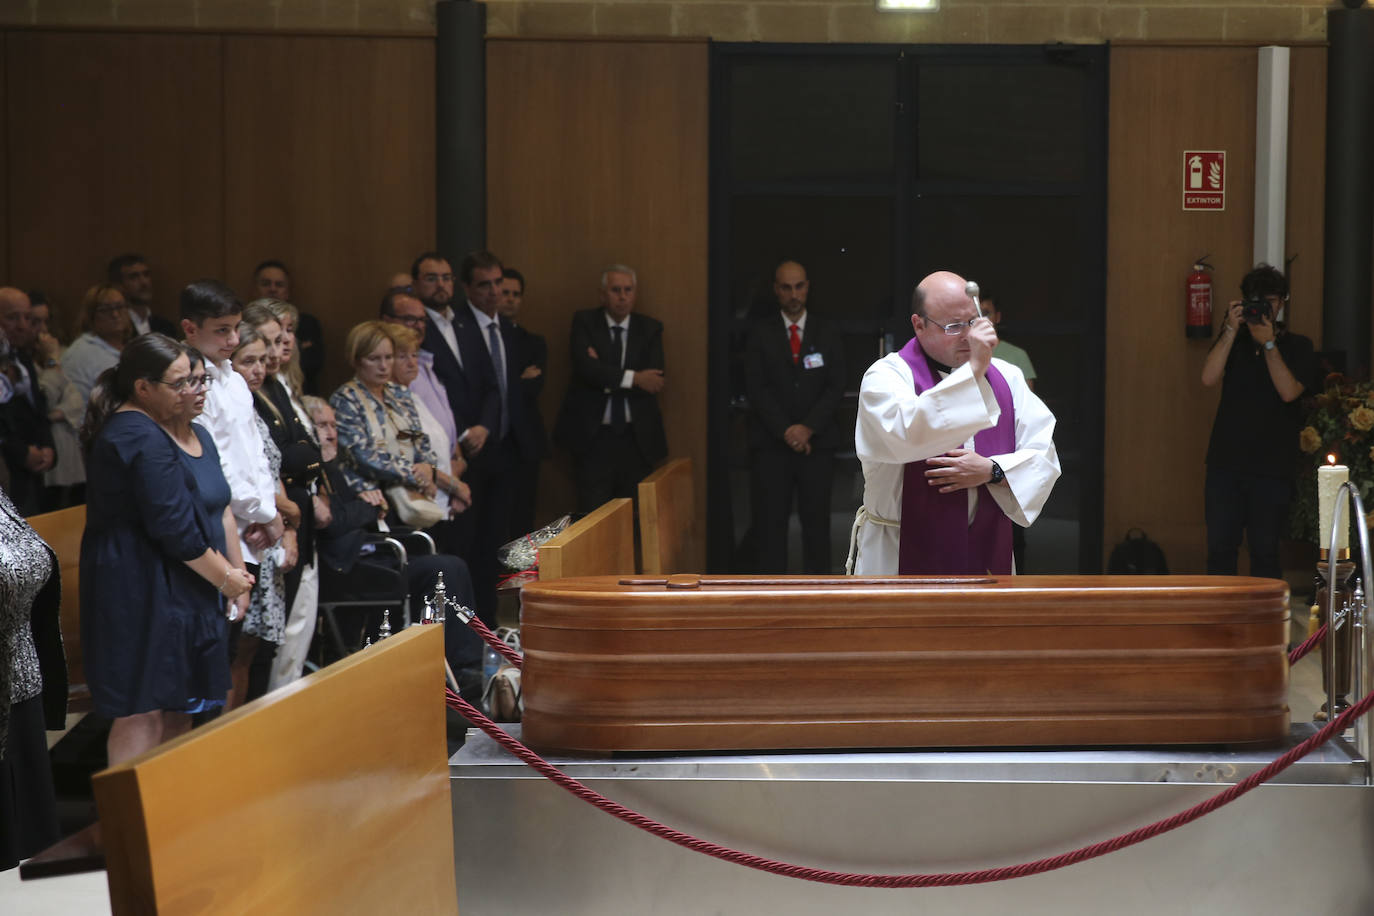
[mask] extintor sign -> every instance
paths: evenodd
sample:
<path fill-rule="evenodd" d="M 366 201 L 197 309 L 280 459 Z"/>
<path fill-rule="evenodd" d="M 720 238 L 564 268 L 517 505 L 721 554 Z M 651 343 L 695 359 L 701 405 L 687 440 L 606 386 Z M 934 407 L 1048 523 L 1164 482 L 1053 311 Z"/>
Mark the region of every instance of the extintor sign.
<path fill-rule="evenodd" d="M 1226 177 L 1225 161 L 1226 151 L 1185 151 L 1183 155 L 1184 160 L 1182 206 L 1184 210 L 1224 210 Z"/>

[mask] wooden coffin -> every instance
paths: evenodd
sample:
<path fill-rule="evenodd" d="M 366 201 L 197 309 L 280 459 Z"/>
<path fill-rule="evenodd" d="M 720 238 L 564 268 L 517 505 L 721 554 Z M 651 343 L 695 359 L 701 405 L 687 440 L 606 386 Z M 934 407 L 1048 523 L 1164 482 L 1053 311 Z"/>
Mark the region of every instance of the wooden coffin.
<path fill-rule="evenodd" d="M 1287 587 L 1278 580 L 1231 577 L 1052 576 L 921 578 L 734 577 L 682 575 L 656 578 L 585 577 L 528 584 L 523 591 L 524 737 L 533 746 L 588 752 L 814 748 L 1277 743 L 1288 735 Z"/>

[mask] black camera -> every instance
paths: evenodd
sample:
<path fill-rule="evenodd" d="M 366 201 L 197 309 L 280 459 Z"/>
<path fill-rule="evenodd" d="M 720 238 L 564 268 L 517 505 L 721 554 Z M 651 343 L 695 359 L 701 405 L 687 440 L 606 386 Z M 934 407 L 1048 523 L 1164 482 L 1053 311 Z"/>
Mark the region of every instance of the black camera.
<path fill-rule="evenodd" d="M 1272 318 L 1272 310 L 1270 304 L 1267 300 L 1260 298 L 1242 300 L 1242 319 L 1249 324 L 1261 324 L 1263 320 Z"/>

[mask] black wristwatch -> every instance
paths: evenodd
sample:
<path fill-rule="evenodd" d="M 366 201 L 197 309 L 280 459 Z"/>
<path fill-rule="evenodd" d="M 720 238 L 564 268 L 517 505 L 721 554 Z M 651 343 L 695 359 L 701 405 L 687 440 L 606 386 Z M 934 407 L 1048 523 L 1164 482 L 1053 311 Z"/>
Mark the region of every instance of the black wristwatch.
<path fill-rule="evenodd" d="M 1000 483 L 1005 479 L 1005 473 L 997 462 L 992 461 L 990 485 Z"/>

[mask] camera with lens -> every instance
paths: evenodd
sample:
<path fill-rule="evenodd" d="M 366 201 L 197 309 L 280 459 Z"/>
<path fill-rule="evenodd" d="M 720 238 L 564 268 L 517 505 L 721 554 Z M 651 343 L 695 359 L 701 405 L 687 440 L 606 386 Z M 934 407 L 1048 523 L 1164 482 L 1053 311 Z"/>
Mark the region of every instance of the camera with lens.
<path fill-rule="evenodd" d="M 1270 303 L 1263 298 L 1243 299 L 1242 306 L 1242 319 L 1249 324 L 1261 324 L 1263 320 L 1272 318 L 1272 311 Z"/>

